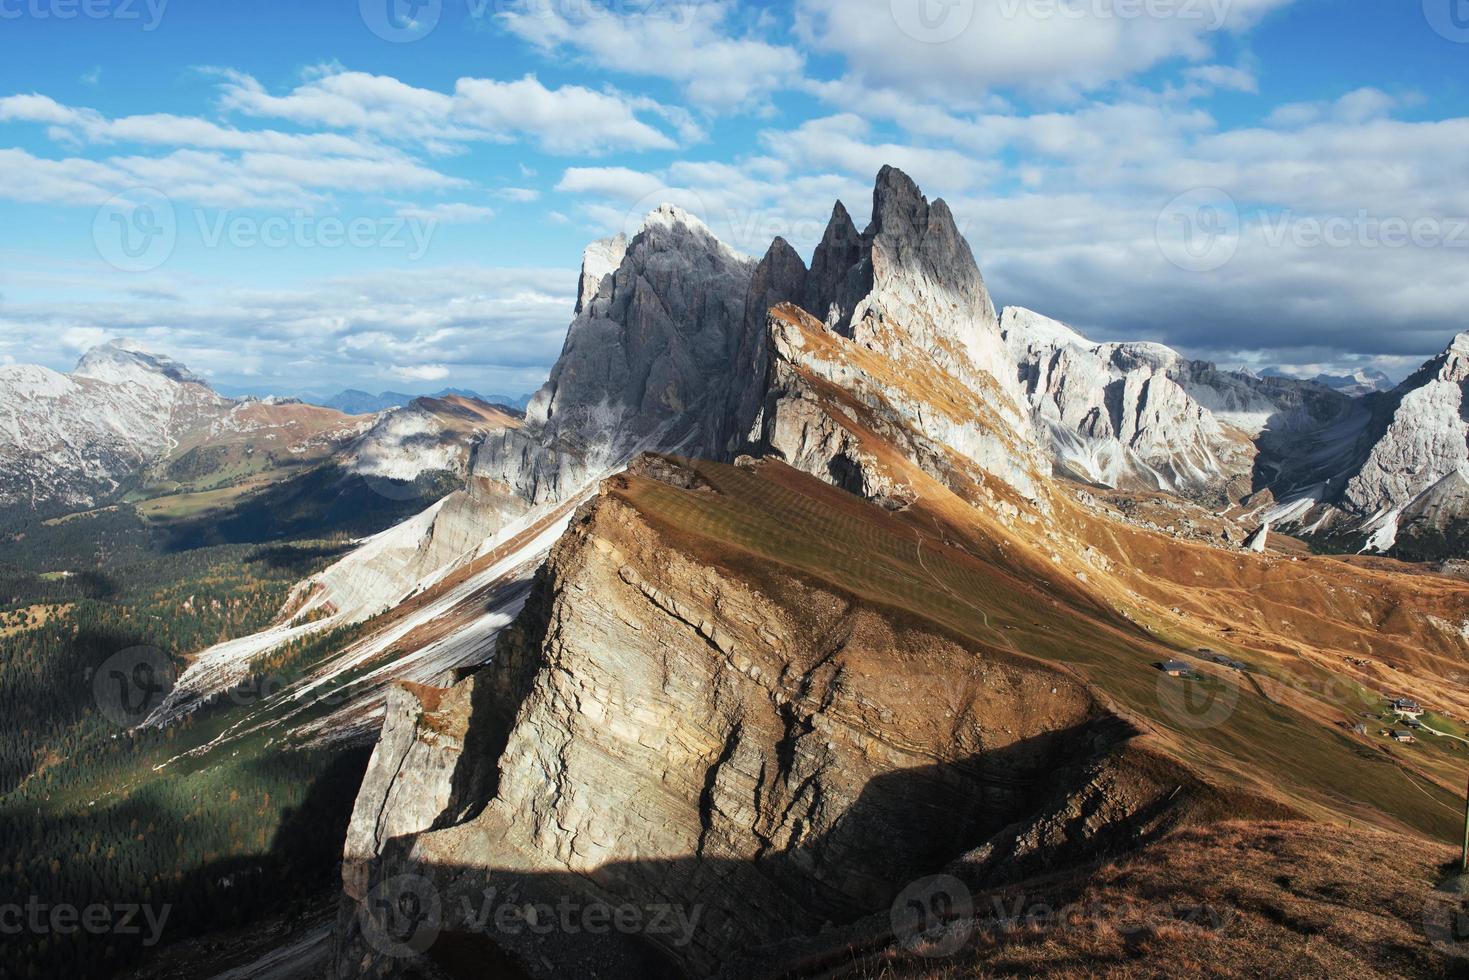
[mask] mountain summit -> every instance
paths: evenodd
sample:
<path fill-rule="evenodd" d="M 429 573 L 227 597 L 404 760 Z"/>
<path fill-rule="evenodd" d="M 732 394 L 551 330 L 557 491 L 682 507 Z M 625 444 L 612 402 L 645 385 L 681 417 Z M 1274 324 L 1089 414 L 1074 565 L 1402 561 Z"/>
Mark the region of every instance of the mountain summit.
<path fill-rule="evenodd" d="M 178 384 L 207 384 L 204 378 L 191 371 L 184 365 L 166 356 L 153 353 L 134 341 L 118 338 L 92 348 L 85 352 L 72 373 L 72 377 L 83 377 L 114 384 L 136 381 L 151 376 L 157 376 Z"/>

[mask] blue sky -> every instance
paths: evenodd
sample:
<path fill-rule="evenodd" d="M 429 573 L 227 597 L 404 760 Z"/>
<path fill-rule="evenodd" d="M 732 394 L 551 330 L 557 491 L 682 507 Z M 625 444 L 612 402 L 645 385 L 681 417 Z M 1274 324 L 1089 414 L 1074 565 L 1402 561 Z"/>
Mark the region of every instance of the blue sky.
<path fill-rule="evenodd" d="M 419 391 L 454 385 L 513 395 L 537 387 L 562 344 L 581 250 L 589 239 L 637 228 L 641 215 L 666 199 L 700 216 L 731 245 L 758 256 L 778 233 L 808 254 L 838 196 L 863 221 L 877 168 L 894 162 L 953 207 L 1000 304 L 1026 306 L 1070 322 L 1095 339 L 1155 339 L 1228 365 L 1287 365 L 1303 373 L 1375 365 L 1400 378 L 1469 323 L 1469 0 L 794 0 L 788 3 L 680 0 L 264 0 L 246 5 L 198 0 L 0 0 L 0 360 L 69 368 L 86 345 L 124 334 L 180 359 L 223 384 L 284 393 L 354 387 Z"/>

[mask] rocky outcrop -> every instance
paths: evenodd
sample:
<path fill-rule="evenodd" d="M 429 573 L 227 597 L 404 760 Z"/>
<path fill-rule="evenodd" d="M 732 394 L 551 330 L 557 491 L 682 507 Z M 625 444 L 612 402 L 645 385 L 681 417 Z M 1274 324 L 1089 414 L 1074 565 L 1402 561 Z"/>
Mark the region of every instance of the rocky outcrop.
<path fill-rule="evenodd" d="M 500 747 L 492 742 L 498 725 L 488 716 L 493 710 L 487 698 L 475 694 L 484 687 L 473 677 L 448 690 L 407 683 L 392 687 L 387 694 L 383 733 L 376 744 L 350 820 L 343 856 L 344 893 L 352 900 L 365 901 L 370 863 L 394 837 L 420 833 L 468 817 L 475 802 L 487 799 L 494 789 L 494 762 Z"/>
<path fill-rule="evenodd" d="M 1001 328 L 1035 423 L 1063 468 L 1086 481 L 1126 489 L 1166 490 L 1192 496 L 1212 495 L 1227 499 L 1231 492 L 1246 494 L 1254 456 L 1246 439 L 1227 429 L 1176 380 L 1183 359 L 1165 346 L 1149 344 L 1093 344 L 1066 326 L 1021 308 L 1006 308 Z"/>
<path fill-rule="evenodd" d="M 807 313 L 789 304 L 770 311 L 768 327 L 770 352 L 764 397 L 754 438 L 762 452 L 859 495 L 897 508 L 914 495 L 891 464 L 894 458 L 906 460 L 970 500 L 976 499 L 973 489 L 994 481 L 1002 485 L 1004 495 L 1019 494 L 1043 509 L 1046 466 L 1037 449 L 993 404 L 994 385 L 976 391 L 931 364 L 921 374 L 827 329 Z"/>
<path fill-rule="evenodd" d="M 443 398 L 416 398 L 405 407 L 384 413 L 363 436 L 352 445 L 345 455 L 345 465 L 348 471 L 376 480 L 410 482 L 429 473 L 448 473 L 462 479 L 467 477 L 473 450 L 487 435 L 520 427 L 520 419 L 504 409 L 466 397 L 450 395 Z"/>
<path fill-rule="evenodd" d="M 1029 659 L 975 646 L 787 571 L 716 558 L 704 547 L 684 547 L 618 488 L 653 479 L 685 494 L 713 494 L 694 471 L 659 458 L 611 481 L 556 547 L 522 616 L 503 639 L 495 664 L 474 678 L 474 688 L 432 695 L 443 706 L 487 697 L 488 743 L 502 743 L 494 788 L 478 803 L 454 795 L 454 776 L 469 755 L 456 749 L 476 730 L 432 721 L 445 715 L 419 690 L 398 699 L 354 817 L 347 906 L 336 954 L 338 976 L 396 975 L 458 949 L 534 977 L 581 975 L 594 962 L 600 977 L 706 975 L 755 947 L 821 934 L 824 928 L 886 910 L 906 883 L 936 871 L 998 834 L 988 862 L 1018 859 L 1015 840 L 1040 799 L 1059 792 L 1058 773 L 1096 782 L 1092 763 L 1132 736 L 1070 675 Z M 667 910 L 678 929 L 631 928 L 618 937 L 578 930 L 514 928 L 486 899 L 524 909 L 589 908 Z M 432 896 L 439 917 L 421 949 L 394 943 L 370 910 L 404 887 Z M 1138 807 L 1167 795 L 1156 790 L 1133 795 L 1110 793 L 1089 831 L 1070 834 L 1074 844 L 1105 828 L 1126 828 Z M 425 770 L 399 786 L 401 762 L 421 759 Z"/>
<path fill-rule="evenodd" d="M 1368 395 L 1359 414 L 1328 431 L 1335 437 L 1304 448 L 1316 464 L 1304 480 L 1297 476 L 1293 492 L 1276 494 L 1280 502 L 1265 517 L 1290 525 L 1296 532 L 1342 550 L 1369 550 L 1411 557 L 1452 557 L 1460 552 L 1469 522 L 1469 503 L 1459 488 L 1469 477 L 1469 334 L 1460 334 L 1441 355 L 1429 361 L 1392 393 Z"/>
<path fill-rule="evenodd" d="M 579 308 L 549 381 L 531 400 L 523 427 L 486 440 L 477 453 L 473 472 L 507 486 L 533 504 L 565 498 L 646 449 L 675 449 L 703 457 L 722 455 L 718 442 L 733 379 L 729 367 L 740 350 L 746 300 L 756 263 L 721 244 L 699 220 L 667 205 L 652 213 L 621 255 L 615 272 L 605 272 L 619 252 L 616 242 L 595 244 L 585 259 Z"/>

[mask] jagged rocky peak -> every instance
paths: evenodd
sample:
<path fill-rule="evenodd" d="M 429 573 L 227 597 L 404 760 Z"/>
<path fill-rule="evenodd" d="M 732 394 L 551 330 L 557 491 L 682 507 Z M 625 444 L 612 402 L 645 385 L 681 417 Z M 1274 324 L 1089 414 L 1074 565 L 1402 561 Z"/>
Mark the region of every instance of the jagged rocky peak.
<path fill-rule="evenodd" d="M 852 314 L 857 304 L 871 289 L 871 268 L 863 260 L 867 246 L 842 202 L 837 201 L 822 240 L 816 248 L 804 296 L 798 293 L 792 295 L 801 298 L 800 305 L 838 333 L 850 335 Z"/>
<path fill-rule="evenodd" d="M 598 240 L 589 245 L 584 252 L 578 295 L 575 311 L 578 315 L 595 297 L 602 287 L 606 279 L 615 273 L 625 255 L 628 243 L 625 235 L 619 234 L 613 237 Z"/>
<path fill-rule="evenodd" d="M 1432 376 L 1432 381 L 1444 381 L 1458 386 L 1469 380 L 1469 334 L 1458 334 L 1453 340 L 1443 354 L 1423 365 L 1421 372 L 1403 382 L 1403 388 L 1414 388 L 1427 379 L 1421 377 L 1427 373 Z"/>
<path fill-rule="evenodd" d="M 643 449 L 673 449 L 699 456 L 722 456 L 720 438 L 733 379 L 729 369 L 742 347 L 746 299 L 757 263 L 722 243 L 699 219 L 670 204 L 652 211 L 630 241 L 611 239 L 593 244 L 584 258 L 577 311 L 549 380 L 528 404 L 524 428 L 496 433 L 477 450 L 474 473 L 505 484 L 529 502 L 540 503 L 566 497 Z"/>
<path fill-rule="evenodd" d="M 873 241 L 875 274 L 880 283 L 885 276 L 917 271 L 929 276 L 935 284 L 945 287 L 988 322 L 997 324 L 995 309 L 969 246 L 962 235 L 946 202 L 939 198 L 930 205 L 913 180 L 901 171 L 888 165 L 879 173 L 874 193 L 873 219 L 867 235 Z"/>
<path fill-rule="evenodd" d="M 852 312 L 850 336 L 860 344 L 889 356 L 900 364 L 919 358 L 930 361 L 954 377 L 978 389 L 990 388 L 995 407 L 1014 422 L 1020 421 L 1020 398 L 1014 384 L 1014 368 L 1004 349 L 995 308 L 972 253 L 946 203 L 939 199 L 930 204 L 907 174 L 887 166 L 879 174 L 873 195 L 873 219 L 863 236 L 867 247 L 862 266 L 854 274 L 872 287 Z"/>
<path fill-rule="evenodd" d="M 528 415 L 533 422 L 554 424 L 560 412 L 603 402 L 618 410 L 679 413 L 701 395 L 705 381 L 725 374 L 734 333 L 743 320 L 743 301 L 754 263 L 719 241 L 702 222 L 678 208 L 666 204 L 651 213 L 633 239 L 620 248 L 616 239 L 594 245 L 584 265 L 583 284 L 592 274 L 598 278 L 596 290 L 583 289 L 583 301 L 549 381 L 532 402 Z"/>

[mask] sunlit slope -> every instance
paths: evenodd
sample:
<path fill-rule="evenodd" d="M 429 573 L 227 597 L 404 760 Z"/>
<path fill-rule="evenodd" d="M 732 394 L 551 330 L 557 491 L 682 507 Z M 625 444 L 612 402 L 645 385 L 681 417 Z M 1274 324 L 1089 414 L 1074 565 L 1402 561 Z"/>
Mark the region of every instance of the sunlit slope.
<path fill-rule="evenodd" d="M 1324 716 L 1343 710 L 1338 689 L 1325 684 L 1321 693 L 1303 690 L 1277 656 L 1240 647 L 1229 650 L 1249 666 L 1249 673 L 1200 665 L 1208 680 L 1182 681 L 1162 675 L 1153 664 L 1185 656 L 1196 638 L 1186 629 L 1151 631 L 1109 610 L 1061 570 L 1046 575 L 1043 562 L 1020 552 L 1022 545 L 932 481 L 921 487 L 921 499 L 902 513 L 888 512 L 777 463 L 767 461 L 749 469 L 694 462 L 709 488 L 684 490 L 638 476 L 618 478 L 611 491 L 635 505 L 656 526 L 699 555 L 757 579 L 774 564 L 901 613 L 916 616 L 981 645 L 1026 655 L 1073 669 L 1155 737 L 1158 744 L 1212 781 L 1276 798 L 1306 814 L 1329 819 L 1361 820 L 1452 840 L 1460 815 L 1453 795 L 1416 771 L 1419 759 L 1401 761 L 1338 728 Z M 1288 678 L 1292 694 L 1279 693 Z"/>

